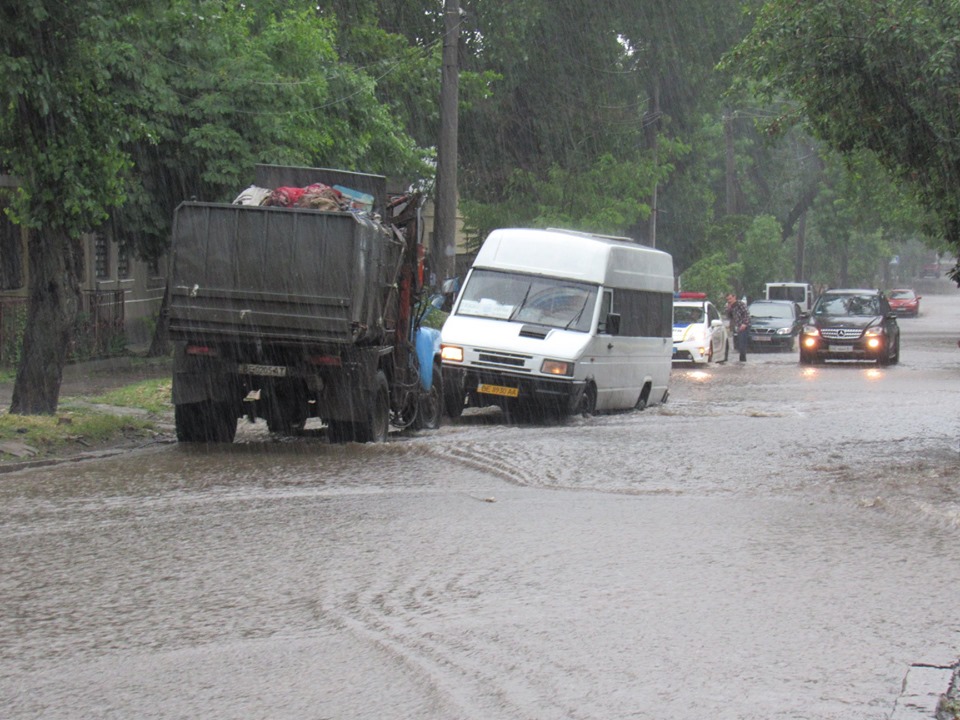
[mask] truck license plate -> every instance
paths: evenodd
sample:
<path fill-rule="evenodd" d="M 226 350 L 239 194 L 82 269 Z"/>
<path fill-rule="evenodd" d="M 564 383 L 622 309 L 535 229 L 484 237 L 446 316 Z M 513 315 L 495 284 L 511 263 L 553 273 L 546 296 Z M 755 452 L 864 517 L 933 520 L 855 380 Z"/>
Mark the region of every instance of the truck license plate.
<path fill-rule="evenodd" d="M 240 364 L 237 371 L 241 374 L 275 377 L 286 377 L 287 368 L 283 366 L 278 366 L 251 364 Z"/>
<path fill-rule="evenodd" d="M 516 398 L 519 394 L 519 388 L 480 383 L 477 388 L 477 391 L 481 393 Z"/>

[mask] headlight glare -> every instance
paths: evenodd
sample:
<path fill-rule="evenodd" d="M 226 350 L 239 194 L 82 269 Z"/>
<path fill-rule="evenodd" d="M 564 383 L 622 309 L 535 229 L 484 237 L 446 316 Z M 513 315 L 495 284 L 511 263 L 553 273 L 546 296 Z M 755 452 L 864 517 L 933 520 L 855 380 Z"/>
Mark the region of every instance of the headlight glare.
<path fill-rule="evenodd" d="M 450 345 L 441 345 L 441 357 L 443 361 L 462 363 L 464 355 L 462 347 Z"/>
<path fill-rule="evenodd" d="M 547 359 L 543 361 L 541 368 L 541 372 L 545 374 L 567 376 L 573 376 L 574 364 L 570 362 Z"/>

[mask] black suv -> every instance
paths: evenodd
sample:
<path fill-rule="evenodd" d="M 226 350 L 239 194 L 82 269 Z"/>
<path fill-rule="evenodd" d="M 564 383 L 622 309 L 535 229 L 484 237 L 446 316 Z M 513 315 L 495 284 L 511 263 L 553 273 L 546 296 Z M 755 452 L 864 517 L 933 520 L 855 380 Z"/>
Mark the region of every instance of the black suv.
<path fill-rule="evenodd" d="M 818 299 L 807 322 L 800 333 L 800 363 L 809 364 L 828 359 L 844 359 L 873 360 L 882 365 L 898 363 L 900 351 L 900 332 L 896 317 L 882 291 L 874 289 L 832 289 L 824 292 Z"/>

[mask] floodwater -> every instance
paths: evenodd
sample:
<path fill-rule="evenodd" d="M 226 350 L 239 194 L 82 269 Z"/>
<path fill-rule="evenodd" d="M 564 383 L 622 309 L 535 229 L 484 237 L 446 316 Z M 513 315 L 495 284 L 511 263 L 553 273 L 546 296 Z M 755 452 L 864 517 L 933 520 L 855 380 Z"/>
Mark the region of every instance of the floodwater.
<path fill-rule="evenodd" d="M 234 445 L 211 448 L 170 445 L 121 457 L 0 475 L 0 705 L 6 718 L 113 718 L 530 720 L 569 719 L 876 719 L 889 718 L 911 664 L 954 664 L 960 649 L 960 294 L 924 298 L 921 318 L 902 320 L 902 363 L 888 368 L 854 364 L 800 367 L 794 354 L 751 355 L 747 363 L 674 369 L 670 402 L 647 410 L 536 426 L 508 426 L 495 411 L 472 413 L 437 432 L 395 434 L 383 445 L 329 445 L 320 434 L 275 442 L 258 426 L 242 426 Z"/>

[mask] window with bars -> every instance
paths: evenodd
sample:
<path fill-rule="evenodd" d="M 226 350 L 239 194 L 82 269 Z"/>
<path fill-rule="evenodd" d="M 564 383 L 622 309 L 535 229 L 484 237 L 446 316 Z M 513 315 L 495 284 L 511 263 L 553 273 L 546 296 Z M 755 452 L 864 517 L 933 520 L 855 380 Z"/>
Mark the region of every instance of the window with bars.
<path fill-rule="evenodd" d="M 105 236 L 98 234 L 95 239 L 95 267 L 96 279 L 102 280 L 111 278 L 110 269 L 110 244 Z"/>
<path fill-rule="evenodd" d="M 129 279 L 131 276 L 131 269 L 130 254 L 127 248 L 123 247 L 119 247 L 117 253 L 117 271 L 118 279 Z"/>

